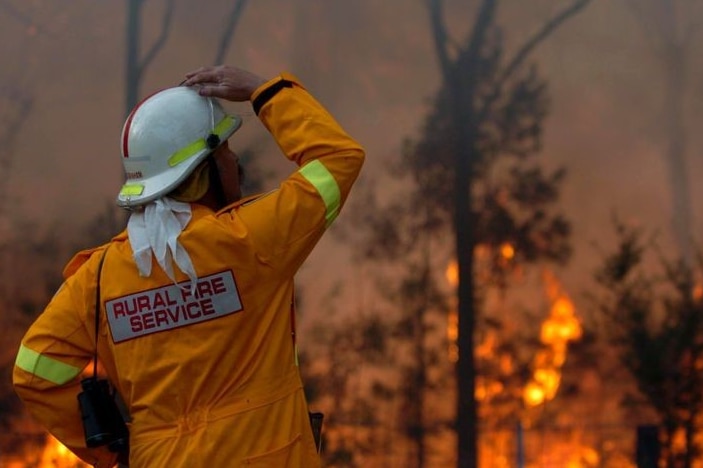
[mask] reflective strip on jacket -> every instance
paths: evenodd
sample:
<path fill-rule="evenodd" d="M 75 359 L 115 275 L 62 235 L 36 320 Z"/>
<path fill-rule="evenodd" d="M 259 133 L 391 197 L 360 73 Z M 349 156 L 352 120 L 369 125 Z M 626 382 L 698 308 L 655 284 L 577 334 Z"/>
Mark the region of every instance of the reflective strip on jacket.
<path fill-rule="evenodd" d="M 101 278 L 101 318 L 98 350 L 100 362 L 125 401 L 130 413 L 130 467 L 319 467 L 291 334 L 293 277 L 343 205 L 364 161 L 364 151 L 293 77 L 285 73 L 259 88 L 253 98 L 281 78 L 294 82 L 293 87 L 282 89 L 261 108 L 259 116 L 286 156 L 300 167 L 276 189 L 264 195 L 243 200 L 216 213 L 200 205 L 192 204 L 193 217 L 178 239 L 192 257 L 199 280 L 189 291 L 176 287 L 158 267 L 148 279 L 139 277 L 125 231 L 107 245 L 77 254 L 64 270 L 65 283 L 25 335 L 14 368 L 14 386 L 32 414 L 77 455 L 96 466 L 113 466 L 116 458 L 104 448 L 86 449 L 77 401 L 81 376 L 93 353 L 96 282 L 99 261 L 107 246 Z M 188 279 L 178 271 L 178 281 L 190 285 Z"/>

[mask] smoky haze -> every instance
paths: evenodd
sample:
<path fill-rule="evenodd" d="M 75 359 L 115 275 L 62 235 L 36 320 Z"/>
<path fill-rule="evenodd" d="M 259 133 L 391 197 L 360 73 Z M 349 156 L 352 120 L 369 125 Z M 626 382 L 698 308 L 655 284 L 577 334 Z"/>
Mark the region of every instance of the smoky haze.
<path fill-rule="evenodd" d="M 592 273 L 600 261 L 594 242 L 612 250 L 615 238 L 611 222 L 614 213 L 627 223 L 656 232 L 666 255 L 675 255 L 687 249 L 683 228 L 700 244 L 703 215 L 694 202 L 703 196 L 698 180 L 703 173 L 702 142 L 697 126 L 703 110 L 701 55 L 697 47 L 703 35 L 703 3 L 680 0 L 593 0 L 582 12 L 569 19 L 535 49 L 529 60 L 547 83 L 550 106 L 538 162 L 549 171 L 563 166 L 567 171 L 557 208 L 572 222 L 574 255 L 568 264 L 552 272 L 553 287 L 576 303 L 569 318 L 576 324 L 590 312 L 583 295 L 592 285 Z M 120 134 L 125 112 L 126 1 L 0 0 L 0 168 L 0 248 L 23 260 L 5 241 L 28 229 L 45 228 L 80 243 L 89 236 L 80 229 L 112 203 L 122 181 Z M 291 1 L 261 0 L 247 2 L 225 61 L 268 77 L 287 69 L 297 75 L 366 149 L 367 160 L 357 189 L 333 229 L 354 230 L 355 210 L 363 209 L 364 189 L 372 187 L 389 201 L 400 187 L 387 165 L 399 159 L 406 138 L 418 138 L 441 83 L 424 0 Z M 398 267 L 353 261 L 352 247 L 333 231 L 324 237 L 298 275 L 301 351 L 315 350 L 316 327 L 334 333 L 338 317 L 381 315 L 378 277 L 392 281 Z M 180 83 L 186 71 L 212 63 L 233 2 L 176 0 L 169 37 L 142 75 L 140 96 Z M 524 328 L 534 342 L 550 309 L 541 281 L 531 278 L 509 288 L 510 304 L 494 291 L 479 291 L 486 309 L 503 319 L 509 338 Z M 621 424 L 620 401 L 607 378 L 582 365 L 560 371 L 583 384 L 585 399 L 573 406 L 568 398 L 551 421 L 557 425 L 579 420 Z M 497 11 L 509 56 L 570 0 L 501 0 Z M 235 152 L 253 148 L 259 165 L 275 175 L 266 181 L 267 190 L 294 168 L 283 158 L 248 104 L 226 103 L 227 108 L 244 116 L 245 125 L 230 142 Z M 12 286 L 46 298 L 43 281 L 30 267 L 20 273 L 15 260 L 0 264 L 0 310 Z M 447 24 L 457 44 L 463 44 L 480 2 L 445 0 Z M 143 0 L 142 57 L 159 36 L 166 0 Z M 12 366 L 21 332 L 13 330 L 0 335 L 0 365 Z M 58 279 L 60 262 L 51 247 L 31 243 L 42 236 L 31 235 L 26 249 L 36 248 Z M 452 413 L 450 388 L 440 398 L 428 402 L 427 411 Z M 432 319 L 442 339 L 449 336 L 449 313 Z M 20 303 L 25 318 L 38 314 L 42 306 Z M 368 367 L 352 375 L 362 383 L 376 370 Z M 490 348 L 488 339 L 476 347 L 477 352 Z M 445 250 L 451 249 L 454 240 L 447 235 Z M 404 407 L 396 406 L 391 413 L 395 419 Z M 347 327 L 338 336 L 354 336 Z M 633 423 L 622 430 L 634 435 Z"/>
<path fill-rule="evenodd" d="M 672 190 L 664 157 L 668 146 L 665 119 L 666 65 L 653 49 L 656 32 L 624 1 L 594 2 L 543 43 L 532 57 L 550 89 L 551 112 L 546 124 L 542 161 L 548 167 L 563 166 L 569 171 L 559 206 L 573 222 L 575 255 L 567 268 L 559 273 L 567 289 L 580 292 L 595 266 L 592 244 L 612 242 L 611 216 L 615 212 L 627 221 L 658 230 L 663 246 L 674 249 Z M 80 226 L 113 200 L 122 180 L 119 140 L 124 111 L 125 2 L 84 0 L 67 2 L 1 0 L 0 5 L 0 84 L 21 90 L 32 98 L 31 115 L 20 129 L 11 152 L 11 164 L 2 178 L 7 187 L 6 212 L 13 216 L 20 214 L 48 225 Z M 368 157 L 361 181 L 386 185 L 385 163 L 399 154 L 403 139 L 416 135 L 440 82 L 423 3 L 401 0 L 311 3 L 261 0 L 247 4 L 229 50 L 227 62 L 269 77 L 285 69 L 298 75 L 366 149 Z M 185 72 L 212 62 L 231 2 L 216 0 L 206 2 L 177 2 L 171 33 L 163 49 L 145 72 L 141 95 L 180 82 Z M 691 233 L 699 242 L 703 219 L 694 201 L 703 198 L 702 188 L 694 182 L 703 174 L 702 144 L 696 125 L 702 112 L 700 52 L 692 46 L 687 52 L 683 113 L 686 135 L 684 149 L 691 204 Z M 521 43 L 558 7 L 553 0 L 503 1 L 500 13 L 509 45 Z M 266 141 L 260 152 L 261 164 L 275 169 L 280 178 L 290 170 L 247 105 L 227 105 L 245 116 L 245 126 L 232 146 Z M 334 237 L 327 235 L 300 275 L 303 280 L 319 271 L 330 271 L 329 285 L 356 271 L 354 266 L 340 268 L 344 254 L 329 255 L 338 245 Z M 143 49 L 147 49 L 158 35 L 164 3 L 151 0 L 144 5 Z M 471 10 L 454 0 L 447 7 L 455 35 L 462 36 L 462 26 L 471 24 Z M 700 43 L 701 32 L 691 20 L 691 44 Z"/>

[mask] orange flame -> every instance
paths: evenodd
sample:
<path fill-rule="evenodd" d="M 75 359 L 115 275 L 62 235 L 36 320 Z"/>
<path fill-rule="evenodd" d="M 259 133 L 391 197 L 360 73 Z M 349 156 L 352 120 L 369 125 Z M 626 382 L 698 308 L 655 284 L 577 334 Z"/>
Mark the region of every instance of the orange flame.
<path fill-rule="evenodd" d="M 574 305 L 553 274 L 546 272 L 544 276 L 547 291 L 546 291 L 551 303 L 550 314 L 542 324 L 540 332 L 540 341 L 545 345 L 545 349 L 539 351 L 533 361 L 534 372 L 531 379 L 526 386 L 523 395 L 524 402 L 529 408 L 545 403 L 555 397 L 561 381 L 561 369 L 566 359 L 568 342 L 578 340 L 582 335 L 582 328 L 576 315 Z"/>
<path fill-rule="evenodd" d="M 49 435 L 37 468 L 71 468 L 88 467 L 89 465 L 85 464 L 66 447 L 54 437 Z"/>
<path fill-rule="evenodd" d="M 453 363 L 457 362 L 459 358 L 458 345 L 457 346 L 458 332 L 458 312 L 455 307 L 452 307 L 447 318 L 447 332 L 448 347 L 447 351 L 448 355 L 448 360 Z M 447 267 L 445 272 L 445 276 L 450 286 L 457 288 L 459 281 L 459 276 L 458 265 L 456 261 L 451 261 Z"/>
<path fill-rule="evenodd" d="M 561 369 L 566 360 L 568 344 L 582 337 L 582 328 L 572 301 L 552 273 L 546 273 L 544 281 L 549 302 L 549 314 L 540 326 L 540 342 L 545 346 L 533 356 L 533 370 L 531 378 L 522 391 L 523 403 L 529 408 L 541 405 L 555 398 L 561 382 Z M 550 442 L 548 447 L 544 447 L 537 460 L 529 461 L 526 468 L 535 468 L 543 466 L 563 466 L 569 468 L 594 468 L 598 466 L 617 466 L 623 468 L 635 468 L 623 454 L 614 464 L 603 465 L 600 454 L 576 433 Z M 513 465 L 514 460 L 509 456 L 516 437 L 509 432 L 495 431 L 481 440 L 481 466 L 490 466 L 496 468 L 506 468 Z M 474 350 L 477 358 L 490 359 L 498 358 L 501 372 L 507 375 L 514 371 L 514 364 L 509 355 L 501 356 L 497 349 L 500 338 L 494 330 L 489 330 Z M 507 389 L 502 382 L 478 375 L 475 384 L 475 399 L 488 406 L 494 398 L 505 393 Z M 458 361 L 458 315 L 455 302 L 448 313 L 447 322 L 448 357 L 451 362 Z M 458 265 L 453 260 L 444 271 L 449 285 L 456 288 L 459 282 Z M 500 257 L 508 262 L 514 258 L 515 252 L 511 245 L 503 244 L 499 250 Z M 703 286 L 699 292 L 703 296 Z"/>
<path fill-rule="evenodd" d="M 500 253 L 503 258 L 507 260 L 509 260 L 513 259 L 515 255 L 515 251 L 513 246 L 509 243 L 505 243 L 500 246 Z"/>
<path fill-rule="evenodd" d="M 454 260 L 452 260 L 447 267 L 445 272 L 445 276 L 447 280 L 452 287 L 457 287 L 459 282 L 459 278 L 458 263 Z"/>

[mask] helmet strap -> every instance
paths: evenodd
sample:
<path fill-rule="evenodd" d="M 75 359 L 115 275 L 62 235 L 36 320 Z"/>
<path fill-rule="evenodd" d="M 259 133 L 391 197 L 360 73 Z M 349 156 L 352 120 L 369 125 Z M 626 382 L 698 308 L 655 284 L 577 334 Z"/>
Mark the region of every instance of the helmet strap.
<path fill-rule="evenodd" d="M 214 195 L 217 204 L 218 210 L 221 209 L 227 205 L 227 202 L 219 171 L 217 165 L 217 163 L 214 158 L 210 155 L 209 168 L 209 184 L 212 191 Z"/>

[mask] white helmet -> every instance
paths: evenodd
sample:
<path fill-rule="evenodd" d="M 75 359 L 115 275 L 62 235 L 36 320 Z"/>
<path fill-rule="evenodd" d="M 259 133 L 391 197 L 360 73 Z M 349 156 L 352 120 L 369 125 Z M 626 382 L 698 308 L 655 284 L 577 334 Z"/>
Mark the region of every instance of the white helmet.
<path fill-rule="evenodd" d="M 196 90 L 185 86 L 180 86 L 161 91 L 149 97 L 136 106 L 127 118 L 122 131 L 122 158 L 126 179 L 117 198 L 117 205 L 127 208 L 143 205 L 172 191 L 213 151 L 239 128 L 242 122 L 240 117 L 227 115 L 215 99 L 200 96 Z"/>

